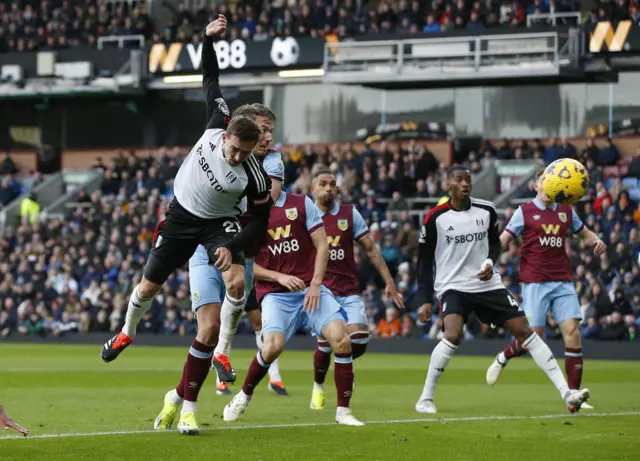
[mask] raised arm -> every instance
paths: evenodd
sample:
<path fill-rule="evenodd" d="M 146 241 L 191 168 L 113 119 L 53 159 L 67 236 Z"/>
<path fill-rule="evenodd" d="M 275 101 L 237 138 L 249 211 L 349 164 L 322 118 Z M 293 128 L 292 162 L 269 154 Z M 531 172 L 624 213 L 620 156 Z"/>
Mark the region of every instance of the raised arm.
<path fill-rule="evenodd" d="M 223 15 L 219 15 L 218 19 L 210 23 L 206 28 L 203 39 L 201 64 L 203 77 L 203 86 L 205 93 L 206 102 L 207 122 L 206 129 L 226 129 L 230 119 L 230 112 L 227 105 L 222 96 L 219 80 L 220 71 L 216 54 L 214 47 L 214 38 L 226 33 L 227 21 Z"/>

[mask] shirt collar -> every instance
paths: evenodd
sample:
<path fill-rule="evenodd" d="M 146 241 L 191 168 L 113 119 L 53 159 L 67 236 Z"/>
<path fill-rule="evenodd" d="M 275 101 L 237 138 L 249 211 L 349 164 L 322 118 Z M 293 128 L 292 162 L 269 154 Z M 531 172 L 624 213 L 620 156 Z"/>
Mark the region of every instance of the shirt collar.
<path fill-rule="evenodd" d="M 543 210 L 549 209 L 553 211 L 555 211 L 557 207 L 557 203 L 552 203 L 551 207 L 547 207 L 538 197 L 535 197 L 533 201 L 534 205 L 541 210 L 545 211 Z"/>
<path fill-rule="evenodd" d="M 274 205 L 275 206 L 280 207 L 284 206 L 285 201 L 287 196 L 286 192 L 282 191 L 281 192 L 279 196 Z"/>

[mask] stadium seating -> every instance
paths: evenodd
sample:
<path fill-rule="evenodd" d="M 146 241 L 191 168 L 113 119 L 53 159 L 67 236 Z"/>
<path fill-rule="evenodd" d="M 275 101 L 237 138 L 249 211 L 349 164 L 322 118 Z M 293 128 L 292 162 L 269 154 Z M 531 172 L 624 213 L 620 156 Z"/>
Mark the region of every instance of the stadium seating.
<path fill-rule="evenodd" d="M 9 2 L 0 2 L 0 52 L 21 51 L 56 50 L 96 44 L 98 36 L 142 35 L 146 41 L 157 42 L 178 41 L 191 42 L 192 34 L 200 32 L 208 21 L 221 13 L 226 15 L 230 24 L 227 39 L 239 38 L 265 41 L 270 37 L 286 35 L 322 37 L 335 34 L 340 37 L 368 34 L 403 33 L 434 33 L 456 29 L 477 30 L 498 27 L 521 27 L 526 25 L 526 14 L 549 13 L 549 2 L 518 0 L 508 4 L 495 1 L 472 3 L 452 0 L 436 3 L 404 0 L 360 3 L 349 1 L 333 2 L 318 0 L 291 2 L 285 7 L 271 6 L 270 2 L 253 2 L 257 7 L 251 8 L 234 1 L 211 6 L 200 6 L 191 11 L 182 4 L 175 7 L 169 2 L 153 4 L 154 8 L 168 7 L 172 17 L 167 24 L 154 24 L 144 2 L 83 2 L 75 1 L 64 3 L 70 7 L 54 7 L 55 2 L 36 2 L 14 12 Z M 550 8 L 556 8 L 553 1 Z"/>
<path fill-rule="evenodd" d="M 51 220 L 41 224 L 24 222 L 0 239 L 0 335 L 7 336 L 13 334 L 72 334 L 79 331 L 116 331 L 122 326 L 128 293 L 140 277 L 155 225 L 161 218 L 172 195 L 172 180 L 182 158 L 173 154 L 153 158 L 118 155 L 111 166 L 95 165 L 104 170 L 105 178 L 101 190 L 89 197 L 83 196 L 71 215 L 63 221 Z M 372 334 L 428 337 L 439 337 L 441 321 L 437 316 L 427 325 L 416 323 L 412 298 L 416 289 L 415 270 L 419 216 L 446 194 L 442 179 L 443 168 L 427 151 L 423 157 L 407 160 L 409 152 L 401 151 L 398 157 L 372 148 L 363 151 L 344 144 L 338 149 L 319 154 L 308 148 L 303 155 L 297 149 L 285 153 L 285 189 L 308 193 L 310 170 L 324 164 L 336 172 L 343 200 L 357 205 L 368 222 L 410 310 L 392 319 L 393 329 L 388 327 L 385 314 L 392 305 L 384 296 L 375 270 L 361 252 L 357 251 L 361 282 Z M 635 318 L 640 318 L 640 270 L 636 263 L 640 242 L 637 229 L 640 218 L 638 177 L 609 178 L 604 183 L 612 201 L 594 208 L 594 194 L 576 208 L 587 224 L 602 235 L 609 246 L 606 263 L 601 263 L 573 237 L 570 256 L 576 268 L 576 282 L 585 313 L 585 336 L 630 340 L 635 337 Z M 179 270 L 170 279 L 139 327 L 142 332 L 169 334 L 192 334 L 196 326 L 190 308 L 187 271 Z M 517 249 L 513 246 L 501 256 L 499 269 L 507 285 L 515 294 L 519 294 Z M 491 329 L 472 318 L 466 330 L 466 337 L 504 337 L 505 331 Z M 427 205 L 392 193 L 401 184 L 406 196 L 431 201 Z M 487 162 L 501 151 L 487 145 Z M 548 335 L 558 335 L 557 326 L 549 324 Z M 505 209 L 504 221 L 511 216 L 513 209 Z M 468 164 L 474 164 L 476 155 L 471 151 Z M 623 190 L 627 190 L 630 201 L 625 204 Z M 246 324 L 240 331 L 251 332 Z M 415 145 L 416 153 L 423 146 Z"/>

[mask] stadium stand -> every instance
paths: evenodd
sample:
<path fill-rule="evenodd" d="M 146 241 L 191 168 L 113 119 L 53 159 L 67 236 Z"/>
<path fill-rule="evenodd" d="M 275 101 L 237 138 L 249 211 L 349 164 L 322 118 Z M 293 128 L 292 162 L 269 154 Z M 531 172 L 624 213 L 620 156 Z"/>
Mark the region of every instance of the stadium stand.
<path fill-rule="evenodd" d="M 24 220 L 0 238 L 0 335 L 60 335 L 94 331 L 120 331 L 128 294 L 139 279 L 153 232 L 172 195 L 172 182 L 184 152 L 163 149 L 156 157 L 119 153 L 108 166 L 100 161 L 93 167 L 103 170 L 104 178 L 101 189 L 90 196 L 82 192 L 66 219 Z M 366 145 L 361 151 L 351 144 L 334 144 L 318 153 L 310 146 L 299 146 L 285 151 L 285 189 L 307 194 L 313 169 L 326 166 L 336 173 L 343 201 L 356 204 L 367 221 L 409 307 L 413 307 L 418 222 L 422 214 L 446 194 L 442 173 L 445 168 L 424 145 L 413 144 L 406 150 L 384 142 L 378 146 Z M 575 269 L 575 282 L 583 306 L 583 335 L 602 340 L 635 340 L 640 317 L 640 269 L 637 261 L 640 250 L 640 222 L 638 157 L 605 170 L 598 164 L 604 153 L 590 144 L 580 156 L 591 162 L 592 186 L 586 198 L 576 206 L 581 218 L 610 245 L 606 256 L 599 260 L 574 237 L 569 250 Z M 371 334 L 386 338 L 396 336 L 434 338 L 441 336 L 441 321 L 436 312 L 430 324 L 417 323 L 411 309 L 399 313 L 383 294 L 381 281 L 363 253 L 356 253 Z M 145 333 L 194 335 L 196 324 L 191 313 L 187 270 L 174 273 L 139 327 Z M 487 141 L 479 151 L 466 152 L 467 164 L 478 171 L 495 159 L 541 156 L 554 149 L 561 149 L 557 155 L 567 155 L 569 147 L 552 139 L 546 146 L 540 142 L 505 142 L 497 148 Z M 499 269 L 507 286 L 518 296 L 518 249 L 511 245 L 501 256 Z M 506 332 L 489 327 L 472 318 L 465 333 L 468 338 L 504 337 Z M 550 318 L 546 335 L 559 336 L 557 327 Z M 503 222 L 507 222 L 515 208 L 504 209 Z M 247 324 L 238 331 L 252 332 Z"/>
<path fill-rule="evenodd" d="M 396 33 L 401 34 L 434 33 L 453 30 L 475 31 L 495 27 L 526 27 L 528 15 L 546 15 L 550 12 L 577 11 L 578 2 L 551 2 L 544 0 L 501 2 L 493 0 L 469 2 L 458 0 L 423 2 L 415 0 L 383 1 L 351 0 L 328 2 L 324 0 L 276 2 L 219 2 L 209 5 L 204 2 L 192 8 L 183 3 L 175 5 L 167 1 L 161 5 L 171 10 L 171 19 L 165 24 L 154 24 L 145 2 L 110 2 L 103 0 L 82 2 L 75 0 L 51 1 L 45 0 L 41 2 L 27 2 L 22 10 L 17 2 L 0 2 L 0 52 L 56 50 L 84 46 L 95 46 L 99 37 L 112 36 L 142 36 L 142 42 L 165 43 L 178 41 L 189 43 L 200 38 L 194 36 L 201 32 L 205 24 L 222 13 L 229 19 L 228 40 L 239 38 L 259 41 L 278 36 L 301 36 L 324 37 L 332 35 L 342 38 L 356 35 Z M 162 6 L 154 2 L 155 8 Z"/>

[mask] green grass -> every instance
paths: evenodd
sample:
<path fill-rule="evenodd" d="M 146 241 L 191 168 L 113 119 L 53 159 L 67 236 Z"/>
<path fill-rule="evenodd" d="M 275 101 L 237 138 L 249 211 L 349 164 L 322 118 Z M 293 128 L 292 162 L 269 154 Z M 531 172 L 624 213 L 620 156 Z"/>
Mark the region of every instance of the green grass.
<path fill-rule="evenodd" d="M 492 358 L 455 357 L 440 383 L 436 395 L 438 418 L 427 418 L 412 411 L 423 385 L 429 357 L 423 356 L 369 354 L 356 362 L 357 385 L 352 403 L 355 415 L 369 424 L 359 429 L 332 425 L 335 408 L 335 391 L 329 381 L 325 411 L 313 412 L 308 409 L 312 376 L 312 354 L 308 352 L 286 352 L 281 359 L 282 376 L 292 395 L 288 398 L 274 395 L 262 384 L 243 419 L 232 425 L 221 421 L 222 410 L 229 398 L 215 395 L 215 380 L 210 378 L 200 395 L 198 419 L 205 431 L 198 437 L 184 437 L 175 432 L 125 432 L 151 430 L 165 392 L 178 384 L 187 349 L 131 347 L 115 363 L 103 364 L 99 357 L 99 346 L 54 346 L 4 344 L 0 346 L 0 400 L 16 420 L 31 430 L 31 438 L 8 438 L 16 433 L 0 433 L 0 460 L 133 460 L 214 459 L 222 461 L 345 460 L 512 460 L 519 458 L 530 460 L 640 460 L 640 362 L 587 361 L 584 382 L 592 391 L 593 412 L 605 416 L 569 415 L 554 387 L 529 358 L 513 360 L 494 389 L 484 383 L 485 372 Z M 233 350 L 232 358 L 241 382 L 253 351 Z M 60 434 L 81 434 L 120 431 L 118 435 L 46 436 Z M 280 427 L 246 428 L 259 425 Z M 543 415 L 554 415 L 549 418 L 531 418 Z M 496 419 L 500 416 L 520 419 Z"/>

